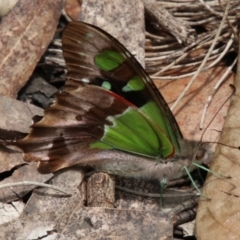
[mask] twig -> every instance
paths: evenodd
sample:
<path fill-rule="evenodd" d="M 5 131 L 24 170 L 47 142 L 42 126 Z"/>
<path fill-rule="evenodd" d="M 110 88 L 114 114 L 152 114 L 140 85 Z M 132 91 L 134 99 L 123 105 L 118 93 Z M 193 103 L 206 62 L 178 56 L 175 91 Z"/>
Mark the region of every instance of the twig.
<path fill-rule="evenodd" d="M 68 196 L 70 196 L 72 195 L 55 186 L 48 184 L 37 182 L 27 181 L 23 181 L 21 182 L 17 182 L 4 184 L 0 185 L 0 189 L 3 188 L 5 188 L 17 186 L 24 186 L 33 185 L 39 187 L 43 187 L 52 189 L 60 192 Z"/>
<path fill-rule="evenodd" d="M 227 69 L 220 79 L 214 87 L 212 92 L 210 96 L 209 96 L 205 105 L 203 111 L 200 123 L 200 129 L 203 129 L 203 125 L 206 113 L 209 106 L 212 101 L 213 98 L 215 94 L 219 88 L 221 84 L 225 81 L 228 75 L 229 75 L 237 61 L 237 57 L 233 62 L 230 67 L 227 68 Z"/>
<path fill-rule="evenodd" d="M 189 89 L 190 87 L 193 83 L 202 69 L 203 67 L 206 63 L 217 41 L 218 37 L 219 37 L 223 27 L 225 21 L 227 16 L 229 7 L 230 5 L 230 1 L 228 1 L 225 12 L 220 25 L 218 29 L 217 33 L 207 54 L 203 61 L 199 67 L 197 71 L 184 90 L 180 95 L 171 108 L 171 110 L 173 110 L 186 93 Z"/>
<path fill-rule="evenodd" d="M 205 2 L 203 0 L 199 0 L 200 3 L 208 10 L 213 14 L 217 16 L 222 18 L 223 16 L 221 13 L 217 12 L 212 8 Z"/>

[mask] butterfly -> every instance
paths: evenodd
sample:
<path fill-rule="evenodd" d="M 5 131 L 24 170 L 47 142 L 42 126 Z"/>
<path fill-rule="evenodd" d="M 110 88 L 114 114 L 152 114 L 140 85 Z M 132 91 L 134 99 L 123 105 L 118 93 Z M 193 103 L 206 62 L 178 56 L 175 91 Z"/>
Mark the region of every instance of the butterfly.
<path fill-rule="evenodd" d="M 43 173 L 55 172 L 60 169 L 76 165 L 89 166 L 108 173 L 128 177 L 136 177 L 148 179 L 171 180 L 185 175 L 184 165 L 192 170 L 192 160 L 200 162 L 208 156 L 204 149 L 197 150 L 197 142 L 185 140 L 173 115 L 166 102 L 148 75 L 130 52 L 112 36 L 98 27 L 82 22 L 71 22 L 64 29 L 62 39 L 62 49 L 67 68 L 67 80 L 61 92 L 57 94 L 55 102 L 45 110 L 43 119 L 32 126 L 31 132 L 23 139 L 16 142 L 17 146 L 22 149 L 24 161 L 37 161 L 39 171 Z"/>

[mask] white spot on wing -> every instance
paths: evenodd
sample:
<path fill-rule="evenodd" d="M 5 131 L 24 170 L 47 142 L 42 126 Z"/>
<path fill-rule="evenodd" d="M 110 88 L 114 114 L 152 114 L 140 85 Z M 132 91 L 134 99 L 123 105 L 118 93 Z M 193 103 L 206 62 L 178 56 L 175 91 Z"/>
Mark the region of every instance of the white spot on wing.
<path fill-rule="evenodd" d="M 42 148 L 45 149 L 51 149 L 53 147 L 53 143 L 49 143 L 47 144 Z"/>
<path fill-rule="evenodd" d="M 93 38 L 95 36 L 93 34 L 89 32 L 89 33 L 86 34 L 86 38 Z"/>
<path fill-rule="evenodd" d="M 90 80 L 86 78 L 82 78 L 81 81 L 84 83 L 89 83 L 90 81 Z"/>
<path fill-rule="evenodd" d="M 77 53 L 81 56 L 85 56 L 87 55 L 81 52 Z"/>
<path fill-rule="evenodd" d="M 127 56 L 127 57 L 131 58 L 131 54 L 130 56 L 129 52 L 126 51 L 125 53 Z"/>

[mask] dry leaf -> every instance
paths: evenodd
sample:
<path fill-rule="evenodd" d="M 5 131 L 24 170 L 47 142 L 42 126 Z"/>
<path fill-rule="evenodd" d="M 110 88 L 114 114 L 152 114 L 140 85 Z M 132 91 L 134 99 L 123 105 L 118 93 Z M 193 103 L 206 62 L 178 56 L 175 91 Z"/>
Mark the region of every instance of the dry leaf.
<path fill-rule="evenodd" d="M 43 0 L 39 1 L 25 0 L 18 0 L 17 4 L 14 7 L 2 20 L 0 26 L 0 50 L 0 94 L 15 98 L 19 90 L 25 85 L 33 71 L 37 63 L 49 44 L 52 38 L 56 28 L 63 4 L 63 0 L 55 0 L 51 1 Z"/>
<path fill-rule="evenodd" d="M 196 227 L 197 239 L 202 240 L 217 239 L 222 240 L 240 239 L 239 224 L 240 219 L 239 216 L 240 206 L 239 202 L 240 190 L 240 179 L 239 175 L 240 169 L 239 165 L 240 153 L 239 149 L 230 148 L 232 146 L 239 147 L 240 143 L 239 118 L 240 114 L 239 110 L 240 102 L 240 62 L 238 56 L 238 72 L 235 81 L 236 92 L 232 98 L 228 114 L 219 142 L 224 144 L 227 146 L 219 145 L 217 146 L 214 160 L 211 165 L 212 170 L 226 176 L 230 176 L 230 179 L 221 178 L 212 174 L 209 174 L 204 186 L 203 193 L 212 200 L 208 201 L 201 199 L 196 221 Z"/>
<path fill-rule="evenodd" d="M 13 220 L 18 218 L 23 211 L 25 206 L 26 205 L 22 202 L 18 201 L 14 202 L 11 202 L 11 204 L 3 203 L 0 202 L 0 225 L 13 221 Z"/>
<path fill-rule="evenodd" d="M 0 120 L 0 130 L 3 130 L 11 132 L 29 133 L 31 124 L 32 124 L 32 117 L 36 115 L 41 116 L 43 115 L 43 109 L 40 108 L 33 105 L 24 103 L 20 101 L 12 99 L 8 97 L 2 96 L 0 94 L 0 103 L 1 101 L 0 108 L 1 117 Z"/>

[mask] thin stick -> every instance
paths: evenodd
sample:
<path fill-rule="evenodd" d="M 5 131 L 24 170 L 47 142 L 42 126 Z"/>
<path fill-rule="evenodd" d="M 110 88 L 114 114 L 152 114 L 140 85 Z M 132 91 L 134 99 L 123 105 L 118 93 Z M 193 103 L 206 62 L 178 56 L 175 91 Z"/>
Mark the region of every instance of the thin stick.
<path fill-rule="evenodd" d="M 230 28 L 231 28 L 236 39 L 238 39 L 238 37 L 237 33 L 235 29 L 231 23 L 228 17 L 227 18 L 227 22 Z M 224 10 L 224 8 L 221 1 L 219 0 L 219 5 L 221 6 L 222 10 L 223 12 Z"/>
<path fill-rule="evenodd" d="M 203 111 L 200 123 L 200 129 L 203 129 L 203 125 L 206 114 L 207 111 L 209 107 L 211 102 L 212 102 L 213 98 L 220 86 L 226 79 L 228 75 L 229 75 L 237 61 L 237 58 L 236 58 L 230 67 L 227 68 L 227 69 L 220 79 L 214 87 L 212 93 L 208 98 L 203 110 Z"/>
<path fill-rule="evenodd" d="M 225 47 L 224 51 L 222 51 L 222 52 L 216 60 L 209 65 L 209 69 L 210 68 L 214 66 L 219 62 L 222 60 L 222 59 L 226 54 L 232 45 L 234 41 L 234 38 L 232 33 L 231 37 L 228 42 L 226 46 Z"/>
<path fill-rule="evenodd" d="M 18 186 L 24 186 L 33 185 L 39 187 L 43 187 L 52 189 L 60 192 L 68 196 L 70 196 L 72 195 L 68 193 L 55 186 L 48 184 L 36 182 L 28 181 L 24 181 L 20 182 L 10 183 L 0 185 L 0 189 L 3 188 Z"/>
<path fill-rule="evenodd" d="M 223 15 L 221 13 L 217 12 L 202 0 L 199 0 L 200 3 L 208 10 L 213 14 L 219 17 L 223 17 Z"/>

